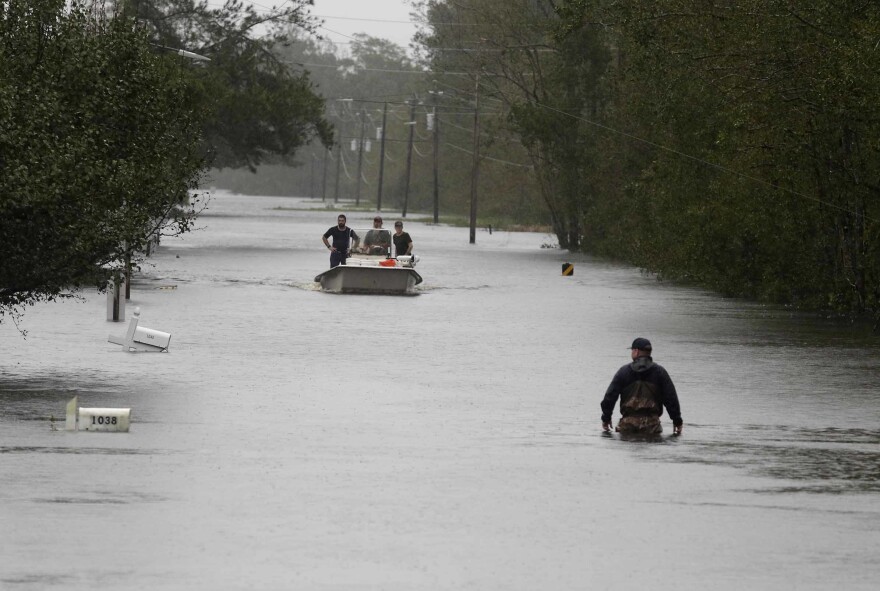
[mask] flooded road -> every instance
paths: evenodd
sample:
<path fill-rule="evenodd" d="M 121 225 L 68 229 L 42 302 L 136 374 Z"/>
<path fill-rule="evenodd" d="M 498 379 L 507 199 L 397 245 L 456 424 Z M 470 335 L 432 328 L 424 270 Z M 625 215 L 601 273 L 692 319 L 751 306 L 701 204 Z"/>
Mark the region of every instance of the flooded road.
<path fill-rule="evenodd" d="M 18 333 L 11 323 L 0 326 L 0 590 L 57 589 L 568 590 L 604 587 L 668 589 L 873 589 L 880 575 L 876 557 L 880 541 L 880 352 L 877 338 L 858 327 L 661 283 L 634 270 L 547 248 L 553 238 L 533 233 L 478 232 L 476 245 L 468 245 L 468 230 L 406 221 L 424 281 L 415 296 L 345 296 L 320 292 L 311 279 L 329 265 L 320 237 L 338 213 L 314 201 L 216 194 L 196 233 L 165 241 L 134 282 L 126 316 L 139 306 L 142 326 L 172 333 L 169 353 L 124 353 L 106 337 L 124 333 L 127 324 L 106 322 L 105 296 L 87 291 L 83 299 L 29 308 Z M 629 360 L 628 346 L 635 336 L 647 336 L 678 387 L 685 426 L 682 438 L 673 438 L 667 416 L 661 442 L 633 442 L 600 433 L 600 400 L 615 370 Z M 71 433 L 51 429 L 73 395 L 83 407 L 131 407 L 131 433 Z M 346 212 L 353 227 L 367 227 L 372 214 Z M 564 261 L 574 262 L 574 276 L 561 276 Z"/>

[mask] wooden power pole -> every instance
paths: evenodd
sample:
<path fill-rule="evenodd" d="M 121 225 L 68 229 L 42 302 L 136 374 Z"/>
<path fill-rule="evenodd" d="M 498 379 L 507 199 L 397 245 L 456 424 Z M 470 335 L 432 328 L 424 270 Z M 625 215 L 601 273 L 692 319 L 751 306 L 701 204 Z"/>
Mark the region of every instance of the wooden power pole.
<path fill-rule="evenodd" d="M 410 126 L 409 133 L 406 167 L 406 174 L 404 198 L 402 213 L 402 217 L 406 217 L 407 213 L 410 184 L 411 169 L 415 124 L 416 126 L 415 118 L 416 100 L 414 97 L 411 102 L 410 116 L 408 124 Z"/>
<path fill-rule="evenodd" d="M 480 73 L 479 69 L 476 76 L 475 95 L 474 128 L 473 137 L 473 158 L 471 182 L 470 221 L 469 244 L 475 244 L 478 190 L 479 164 L 479 147 L 480 143 L 479 139 L 480 129 L 479 109 L 480 89 Z"/>
<path fill-rule="evenodd" d="M 383 114 L 381 132 L 380 145 L 379 168 L 377 200 L 377 211 L 381 211 L 382 207 L 382 198 L 384 174 L 385 148 L 386 125 L 387 117 L 387 102 L 385 102 L 383 108 Z"/>

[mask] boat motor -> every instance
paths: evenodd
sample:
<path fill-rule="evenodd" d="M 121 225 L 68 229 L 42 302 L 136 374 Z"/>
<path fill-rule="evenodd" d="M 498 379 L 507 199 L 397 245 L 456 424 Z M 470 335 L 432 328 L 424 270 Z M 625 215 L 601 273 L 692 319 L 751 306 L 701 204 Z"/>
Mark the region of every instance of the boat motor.
<path fill-rule="evenodd" d="M 411 268 L 415 266 L 419 259 L 419 257 L 415 255 L 401 255 L 396 257 L 398 261 L 402 267 L 409 267 Z"/>

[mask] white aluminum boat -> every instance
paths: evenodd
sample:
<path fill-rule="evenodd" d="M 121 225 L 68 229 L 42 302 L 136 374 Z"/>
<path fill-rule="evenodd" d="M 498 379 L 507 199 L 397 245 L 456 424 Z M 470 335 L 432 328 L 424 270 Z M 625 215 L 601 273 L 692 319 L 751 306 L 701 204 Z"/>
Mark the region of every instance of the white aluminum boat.
<path fill-rule="evenodd" d="M 320 283 L 323 290 L 338 293 L 384 294 L 402 294 L 411 293 L 416 286 L 424 280 L 414 268 L 420 257 L 406 255 L 394 256 L 391 234 L 388 230 L 382 229 L 361 230 L 356 228 L 357 235 L 364 237 L 364 245 L 354 244 L 355 252 L 347 259 L 345 264 L 330 269 L 315 277 L 315 281 Z"/>
<path fill-rule="evenodd" d="M 344 265 L 337 266 L 322 273 L 315 277 L 315 281 L 320 283 L 323 290 L 332 292 L 345 293 L 384 294 L 403 294 L 411 292 L 415 286 L 421 283 L 423 279 L 417 271 L 410 266 L 404 266 L 400 258 L 382 258 L 381 261 L 391 261 L 395 266 L 385 265 L 380 265 L 378 261 L 365 261 L 360 257 L 350 257 Z"/>

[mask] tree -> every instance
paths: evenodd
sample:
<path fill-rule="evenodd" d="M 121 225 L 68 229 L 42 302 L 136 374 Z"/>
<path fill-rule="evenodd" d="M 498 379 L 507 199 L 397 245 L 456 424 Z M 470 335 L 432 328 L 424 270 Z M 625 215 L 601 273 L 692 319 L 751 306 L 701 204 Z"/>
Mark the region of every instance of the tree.
<path fill-rule="evenodd" d="M 0 318 L 10 314 L 14 321 L 26 306 L 70 295 L 71 290 L 90 284 L 101 286 L 158 234 L 185 232 L 192 226 L 192 208 L 185 207 L 190 189 L 195 189 L 205 164 L 200 152 L 204 115 L 188 70 L 191 66 L 176 56 L 157 54 L 144 33 L 130 18 L 107 18 L 90 12 L 80 3 L 61 0 L 5 0 L 0 3 L 0 170 L 0 236 Z"/>
<path fill-rule="evenodd" d="M 880 232 L 878 143 L 880 112 L 872 98 L 878 92 L 876 39 L 880 36 L 880 5 L 862 1 L 794 3 L 787 0 L 705 3 L 694 0 L 610 3 L 599 0 L 568 0 L 563 19 L 572 30 L 588 22 L 601 22 L 622 57 L 614 73 L 612 127 L 622 132 L 615 141 L 634 153 L 632 138 L 639 138 L 637 166 L 627 171 L 625 191 L 607 197 L 600 214 L 589 219 L 593 227 L 617 225 L 601 249 L 624 253 L 628 260 L 668 277 L 687 279 L 725 293 L 857 314 L 870 310 L 880 319 L 880 262 L 876 247 Z"/>
<path fill-rule="evenodd" d="M 596 143 L 583 116 L 599 113 L 602 107 L 601 81 L 611 56 L 597 29 L 583 28 L 565 37 L 555 35 L 559 22 L 552 0 L 462 0 L 454 2 L 429 1 L 425 7 L 430 30 L 420 37 L 433 69 L 468 72 L 470 88 L 504 112 L 489 129 L 496 138 L 509 138 L 521 144 L 529 156 L 544 201 L 551 214 L 553 229 L 562 248 L 578 249 L 583 239 L 584 211 L 592 198 L 597 166 Z M 467 87 L 458 82 L 459 92 L 467 92 Z"/>
<path fill-rule="evenodd" d="M 315 92 L 307 71 L 279 60 L 279 50 L 297 40 L 291 32 L 298 30 L 312 31 L 315 20 L 306 12 L 313 0 L 288 0 L 279 7 L 257 11 L 254 5 L 237 0 L 227 0 L 221 8 L 214 8 L 205 0 L 117 0 L 114 10 L 123 16 L 135 18 L 144 27 L 155 46 L 176 51 L 182 49 L 210 58 L 211 62 L 200 62 L 201 66 L 190 71 L 199 83 L 199 96 L 211 112 L 204 129 L 205 151 L 212 165 L 218 168 L 248 167 L 252 172 L 268 157 L 292 158 L 297 150 L 317 136 L 324 145 L 332 144 L 332 128 L 323 116 L 323 100 Z"/>
<path fill-rule="evenodd" d="M 219 186 L 244 192 L 251 191 L 284 195 L 316 195 L 352 197 L 357 193 L 357 147 L 362 125 L 372 151 L 363 154 L 360 193 L 363 205 L 377 198 L 381 169 L 383 210 L 401 208 L 405 198 L 411 211 L 432 210 L 434 202 L 434 135 L 426 124 L 436 108 L 438 127 L 438 203 L 443 216 L 462 216 L 468 213 L 471 175 L 474 111 L 474 84 L 462 75 L 463 67 L 447 61 L 428 71 L 425 63 L 416 63 L 399 46 L 382 39 L 357 34 L 343 51 L 299 32 L 289 32 L 290 44 L 275 47 L 280 60 L 310 70 L 310 80 L 326 99 L 326 117 L 334 124 L 337 148 L 327 154 L 316 141 L 298 152 L 298 161 L 286 166 L 267 156 L 257 174 L 228 170 L 211 171 L 212 180 Z M 549 216 L 534 179 L 528 156 L 514 131 L 504 121 L 508 113 L 497 99 L 489 97 L 481 103 L 481 186 L 492 187 L 480 196 L 481 223 L 546 225 Z M 410 129 L 414 130 L 409 192 L 406 171 Z M 385 125 L 385 158 L 380 160 L 381 146 L 375 131 Z M 339 191 L 335 187 L 338 169 Z"/>

